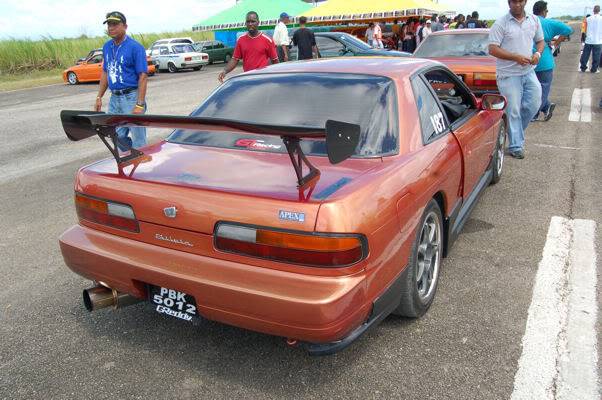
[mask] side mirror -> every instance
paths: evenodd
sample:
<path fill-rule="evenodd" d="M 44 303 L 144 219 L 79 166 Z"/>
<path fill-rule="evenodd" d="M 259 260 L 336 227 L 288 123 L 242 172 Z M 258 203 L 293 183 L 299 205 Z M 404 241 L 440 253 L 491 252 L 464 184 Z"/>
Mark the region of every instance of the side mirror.
<path fill-rule="evenodd" d="M 506 99 L 504 96 L 496 94 L 484 94 L 481 99 L 481 109 L 491 111 L 501 111 L 505 110 L 507 103 Z"/>

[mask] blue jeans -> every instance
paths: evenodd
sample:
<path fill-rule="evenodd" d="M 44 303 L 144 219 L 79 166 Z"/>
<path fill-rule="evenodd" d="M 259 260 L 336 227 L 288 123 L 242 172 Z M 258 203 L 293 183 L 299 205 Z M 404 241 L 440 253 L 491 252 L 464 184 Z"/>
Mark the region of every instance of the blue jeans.
<path fill-rule="evenodd" d="M 531 121 L 538 112 L 541 104 L 542 89 L 534 71 L 521 76 L 497 77 L 497 84 L 501 94 L 507 98 L 507 104 L 506 113 L 508 121 L 508 134 L 509 142 L 508 151 L 513 151 L 522 150 L 524 145 L 524 132 Z"/>
<path fill-rule="evenodd" d="M 118 139 L 118 146 L 121 151 L 127 151 L 130 147 L 139 148 L 144 146 L 147 144 L 145 127 L 120 127 L 116 129 Z M 131 114 L 137 102 L 138 94 L 136 90 L 122 95 L 111 95 L 108 112 L 110 114 Z M 131 138 L 127 135 L 131 133 Z"/>
<path fill-rule="evenodd" d="M 592 57 L 592 61 L 591 72 L 596 72 L 600 64 L 601 53 L 602 51 L 602 45 L 594 45 L 585 43 L 581 56 L 580 61 L 580 67 L 583 72 L 587 69 L 587 64 L 589 60 L 591 53 Z"/>
<path fill-rule="evenodd" d="M 551 89 L 553 77 L 553 69 L 542 71 L 537 71 L 536 75 L 541 85 L 542 92 L 541 101 L 541 106 L 539 111 L 544 113 L 548 111 L 550 104 L 548 97 Z"/>

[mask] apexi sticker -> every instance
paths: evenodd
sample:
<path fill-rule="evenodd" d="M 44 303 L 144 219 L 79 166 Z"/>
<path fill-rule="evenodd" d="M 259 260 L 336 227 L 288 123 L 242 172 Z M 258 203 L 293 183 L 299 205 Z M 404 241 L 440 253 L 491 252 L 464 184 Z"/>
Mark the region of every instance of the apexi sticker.
<path fill-rule="evenodd" d="M 248 139 L 239 139 L 235 142 L 235 146 L 239 147 L 243 147 L 251 149 L 266 150 L 278 150 L 282 148 L 282 145 L 278 145 L 274 144 L 266 143 L 262 140 Z"/>
<path fill-rule="evenodd" d="M 292 221 L 299 222 L 304 222 L 305 220 L 305 214 L 303 213 L 293 212 L 280 210 L 279 213 L 279 219 L 282 220 Z"/>

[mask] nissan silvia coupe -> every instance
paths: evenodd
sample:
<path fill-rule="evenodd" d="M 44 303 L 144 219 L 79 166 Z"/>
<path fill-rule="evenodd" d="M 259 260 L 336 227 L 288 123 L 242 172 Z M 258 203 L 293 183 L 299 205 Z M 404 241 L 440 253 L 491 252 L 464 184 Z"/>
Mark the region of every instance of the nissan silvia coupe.
<path fill-rule="evenodd" d="M 279 64 L 233 77 L 211 94 L 190 116 L 114 115 L 84 111 L 62 111 L 61 116 L 66 135 L 74 141 L 98 135 L 114 156 L 79 169 L 75 181 L 75 205 L 79 222 L 60 236 L 60 246 L 67 267 L 95 284 L 84 292 L 84 304 L 89 311 L 109 306 L 120 307 L 141 301 L 149 302 L 157 312 L 186 321 L 206 319 L 281 337 L 314 355 L 331 354 L 346 347 L 368 329 L 390 314 L 414 318 L 422 316 L 433 303 L 443 262 L 475 203 L 488 184 L 498 182 L 503 171 L 506 124 L 504 117 L 505 99 L 499 95 L 486 95 L 478 100 L 455 74 L 442 64 L 428 60 L 381 57 L 358 57 Z M 123 154 L 117 150 L 115 128 L 121 126 L 151 126 L 176 128 L 164 141 Z"/>
<path fill-rule="evenodd" d="M 496 78 L 496 59 L 489 55 L 488 48 L 489 29 L 461 29 L 434 32 L 425 39 L 416 50 L 413 56 L 419 58 L 427 58 L 441 62 L 446 65 L 464 81 L 474 93 L 478 96 L 488 93 L 499 93 Z"/>

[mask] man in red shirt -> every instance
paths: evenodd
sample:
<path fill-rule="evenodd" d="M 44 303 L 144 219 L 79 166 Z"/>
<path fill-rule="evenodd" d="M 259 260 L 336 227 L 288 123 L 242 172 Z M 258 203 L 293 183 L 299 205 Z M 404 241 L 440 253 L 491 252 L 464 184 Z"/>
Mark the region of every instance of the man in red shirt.
<path fill-rule="evenodd" d="M 225 76 L 235 68 L 240 60 L 243 59 L 243 71 L 248 71 L 264 67 L 270 65 L 270 59 L 272 64 L 278 63 L 278 57 L 275 45 L 272 39 L 258 30 L 259 18 L 256 12 L 252 11 L 246 14 L 246 24 L 248 33 L 240 37 L 237 42 L 232 58 L 218 77 L 218 80 L 223 83 Z"/>

